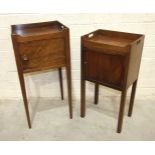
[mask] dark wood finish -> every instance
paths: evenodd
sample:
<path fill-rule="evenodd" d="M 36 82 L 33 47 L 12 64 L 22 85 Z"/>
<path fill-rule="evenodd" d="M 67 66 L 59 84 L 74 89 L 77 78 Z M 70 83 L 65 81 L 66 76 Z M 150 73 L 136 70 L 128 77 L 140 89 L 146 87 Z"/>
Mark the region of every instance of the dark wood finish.
<path fill-rule="evenodd" d="M 144 35 L 138 34 L 129 33 L 121 32 L 106 30 L 99 30 L 101 29 L 95 31 L 81 37 L 81 116 L 85 116 L 85 80 L 95 83 L 95 92 L 94 103 L 97 104 L 98 102 L 98 86 L 99 84 L 121 91 L 122 95 L 120 105 L 118 124 L 117 132 L 120 133 L 122 129 L 125 101 L 127 90 L 129 86 L 133 85 L 133 87 L 130 104 L 129 113 L 133 112 L 132 111 L 135 93 L 136 84 L 133 83 L 138 79 L 138 77 L 144 40 Z"/>
<path fill-rule="evenodd" d="M 21 90 L 23 98 L 25 110 L 28 124 L 29 128 L 31 128 L 31 123 L 29 111 L 27 98 L 25 86 L 24 77 L 22 72 L 22 68 L 19 57 L 18 58 L 18 54 L 19 53 L 15 52 L 16 66 L 17 64 L 18 75 L 20 83 Z M 15 40 L 13 35 L 12 38 L 12 39 L 14 51 L 15 51 L 16 48 L 17 50 L 17 45 Z"/>
<path fill-rule="evenodd" d="M 81 117 L 85 117 L 86 110 L 85 99 L 85 86 L 86 84 L 85 80 L 81 80 Z"/>
<path fill-rule="evenodd" d="M 99 92 L 99 84 L 97 83 L 95 83 L 95 93 L 94 100 L 94 104 L 98 104 Z"/>
<path fill-rule="evenodd" d="M 26 91 L 24 78 L 23 74 L 20 73 L 22 72 L 18 72 L 20 82 L 21 90 L 23 98 L 25 110 L 27 118 L 27 120 L 29 128 L 31 128 L 31 123 L 29 110 L 27 96 Z"/>
<path fill-rule="evenodd" d="M 58 68 L 60 85 L 61 97 L 62 100 L 64 98 L 63 91 L 62 71 L 61 70 L 62 67 L 66 67 L 67 73 L 68 92 L 69 111 L 71 119 L 72 117 L 72 98 L 71 94 L 72 90 L 71 85 L 71 72 L 70 53 L 69 30 L 69 28 L 57 21 L 53 21 L 51 22 L 35 23 L 29 24 L 13 25 L 11 26 L 12 30 L 12 34 L 11 34 L 14 50 L 18 72 L 20 84 L 24 102 L 27 119 L 29 127 L 30 128 L 31 128 L 31 124 L 29 111 L 28 104 L 25 87 L 24 78 L 24 74 L 38 71 L 42 71 L 55 68 Z"/>
<path fill-rule="evenodd" d="M 61 97 L 62 101 L 64 99 L 63 88 L 63 82 L 62 73 L 62 69 L 61 68 L 57 69 L 59 70 L 59 81 L 60 85 Z"/>
<path fill-rule="evenodd" d="M 44 70 L 44 68 L 46 69 L 50 67 L 65 66 L 65 61 L 64 40 L 63 38 L 61 39 L 53 39 L 34 41 L 24 43 L 20 43 L 19 46 L 19 54 L 22 64 L 24 72 L 25 73 L 26 73 L 39 70 Z"/>
<path fill-rule="evenodd" d="M 120 109 L 119 110 L 118 123 L 117 132 L 120 133 L 121 133 L 122 130 L 123 120 L 124 113 L 125 105 L 126 98 L 127 90 L 123 90 L 121 96 Z"/>
<path fill-rule="evenodd" d="M 85 70 L 83 66 L 85 65 L 85 61 L 82 61 L 84 58 L 84 53 L 82 52 L 81 53 L 81 117 L 85 117 L 86 110 L 85 106 L 86 108 L 85 101 L 85 91 L 86 83 L 84 79 L 85 71 Z M 82 40 L 81 41 L 81 51 L 82 51 Z"/>
<path fill-rule="evenodd" d="M 112 58 L 111 55 L 105 54 L 103 55 L 101 52 L 91 51 L 90 50 L 86 48 L 85 51 L 85 60 L 84 58 L 85 63 L 88 63 L 85 66 L 86 75 L 85 75 L 87 79 L 94 81 L 95 81 L 107 84 L 108 85 L 112 85 L 119 89 L 121 88 L 122 81 L 121 76 L 123 73 L 123 64 L 122 66 L 123 60 L 121 56 L 114 55 Z M 113 72 L 113 76 L 111 76 L 111 72 Z M 102 69 L 102 73 L 101 71 Z"/>
<path fill-rule="evenodd" d="M 137 84 L 137 79 L 133 84 L 132 88 L 130 101 L 128 113 L 128 116 L 131 117 L 132 115 L 133 108 L 135 96 Z"/>
<path fill-rule="evenodd" d="M 66 70 L 67 80 L 68 94 L 68 98 L 69 110 L 70 118 L 74 117 L 73 116 L 72 109 L 72 85 L 71 80 L 72 82 L 71 75 L 71 65 L 70 50 L 70 42 L 69 29 L 65 29 L 66 33 L 66 37 L 65 39 L 67 43 L 65 47 L 65 50 L 69 52 L 66 52 Z"/>

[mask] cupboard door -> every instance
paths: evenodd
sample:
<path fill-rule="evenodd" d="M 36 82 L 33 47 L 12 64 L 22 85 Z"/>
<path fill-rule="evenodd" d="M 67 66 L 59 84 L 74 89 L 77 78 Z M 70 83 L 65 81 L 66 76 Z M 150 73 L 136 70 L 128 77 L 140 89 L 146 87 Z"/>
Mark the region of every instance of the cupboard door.
<path fill-rule="evenodd" d="M 85 77 L 89 80 L 97 81 L 106 85 L 113 85 L 119 87 L 120 87 L 122 82 L 123 76 L 123 57 L 121 56 L 115 55 L 105 54 L 101 52 L 92 51 L 88 50 L 90 51 L 85 51 L 84 61 L 85 67 Z"/>
<path fill-rule="evenodd" d="M 105 82 L 109 84 L 116 85 L 116 86 L 120 86 L 121 84 L 121 82 L 123 78 L 122 79 L 123 75 L 122 77 L 123 69 L 123 60 L 121 56 L 111 55 L 107 55 L 103 54 L 99 56 L 98 63 L 98 69 L 100 72 L 98 74 L 98 81 Z"/>
<path fill-rule="evenodd" d="M 23 68 L 23 70 L 33 71 L 34 70 L 39 70 L 43 68 L 57 67 L 64 66 L 65 62 L 65 48 L 64 39 L 59 38 L 57 39 L 49 39 L 45 40 L 33 41 L 21 43 L 19 45 L 19 50 L 21 61 Z"/>

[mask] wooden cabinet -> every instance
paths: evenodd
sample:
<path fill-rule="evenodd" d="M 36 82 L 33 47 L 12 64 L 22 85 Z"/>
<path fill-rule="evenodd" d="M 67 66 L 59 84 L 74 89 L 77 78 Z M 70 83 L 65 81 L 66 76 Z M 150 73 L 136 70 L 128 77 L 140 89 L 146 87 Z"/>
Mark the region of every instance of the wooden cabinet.
<path fill-rule="evenodd" d="M 58 68 L 59 74 L 60 85 L 61 93 L 61 97 L 63 100 L 63 92 L 62 73 L 61 68 L 65 66 L 67 74 L 68 96 L 70 118 L 72 118 L 72 106 L 71 83 L 71 74 L 70 51 L 69 28 L 57 21 L 51 21 L 53 22 L 34 23 L 30 24 L 12 25 L 12 35 L 11 33 L 14 50 L 16 61 L 19 77 L 22 92 L 26 113 L 29 127 L 31 128 L 31 124 L 28 106 L 28 104 L 25 87 L 24 78 L 24 73 L 36 72 L 37 71 L 42 71 L 54 68 Z"/>
<path fill-rule="evenodd" d="M 144 35 L 120 32 L 105 30 L 98 30 L 86 35 L 81 37 L 81 116 L 84 117 L 85 115 L 85 80 L 95 83 L 95 103 L 97 104 L 98 100 L 99 84 L 118 90 L 122 92 L 118 124 L 117 132 L 121 133 L 123 118 L 124 110 L 126 93 L 129 86 L 133 85 L 132 93 L 130 103 L 129 111 L 128 115 L 131 116 L 132 112 L 135 93 L 138 76 L 144 40 Z"/>

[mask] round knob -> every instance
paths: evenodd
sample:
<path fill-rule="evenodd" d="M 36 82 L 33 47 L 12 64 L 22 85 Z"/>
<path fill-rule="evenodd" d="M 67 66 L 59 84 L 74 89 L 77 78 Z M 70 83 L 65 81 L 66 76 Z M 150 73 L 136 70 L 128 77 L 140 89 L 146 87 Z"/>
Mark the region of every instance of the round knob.
<path fill-rule="evenodd" d="M 87 64 L 89 62 L 85 61 L 84 64 Z"/>
<path fill-rule="evenodd" d="M 23 56 L 23 60 L 26 61 L 28 61 L 28 59 L 27 55 L 24 54 Z"/>

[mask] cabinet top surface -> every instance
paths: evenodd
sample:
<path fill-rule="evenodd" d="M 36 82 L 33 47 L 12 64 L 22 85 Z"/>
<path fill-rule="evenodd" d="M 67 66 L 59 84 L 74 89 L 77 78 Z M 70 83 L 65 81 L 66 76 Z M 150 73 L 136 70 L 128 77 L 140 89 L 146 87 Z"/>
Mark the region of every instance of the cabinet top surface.
<path fill-rule="evenodd" d="M 91 42 L 103 44 L 115 46 L 121 47 L 125 47 L 132 43 L 133 42 L 141 38 L 144 35 L 129 33 L 121 32 L 105 30 L 99 30 L 95 31 L 87 35 L 83 36 L 85 39 L 86 40 Z"/>
<path fill-rule="evenodd" d="M 59 22 L 57 21 L 52 21 L 50 22 L 35 23 L 29 24 L 24 24 L 16 25 L 12 25 L 12 35 L 17 35 L 25 37 L 28 36 L 33 36 L 38 35 L 49 34 L 53 33 L 60 32 L 63 30 L 61 29 L 68 28 Z"/>

